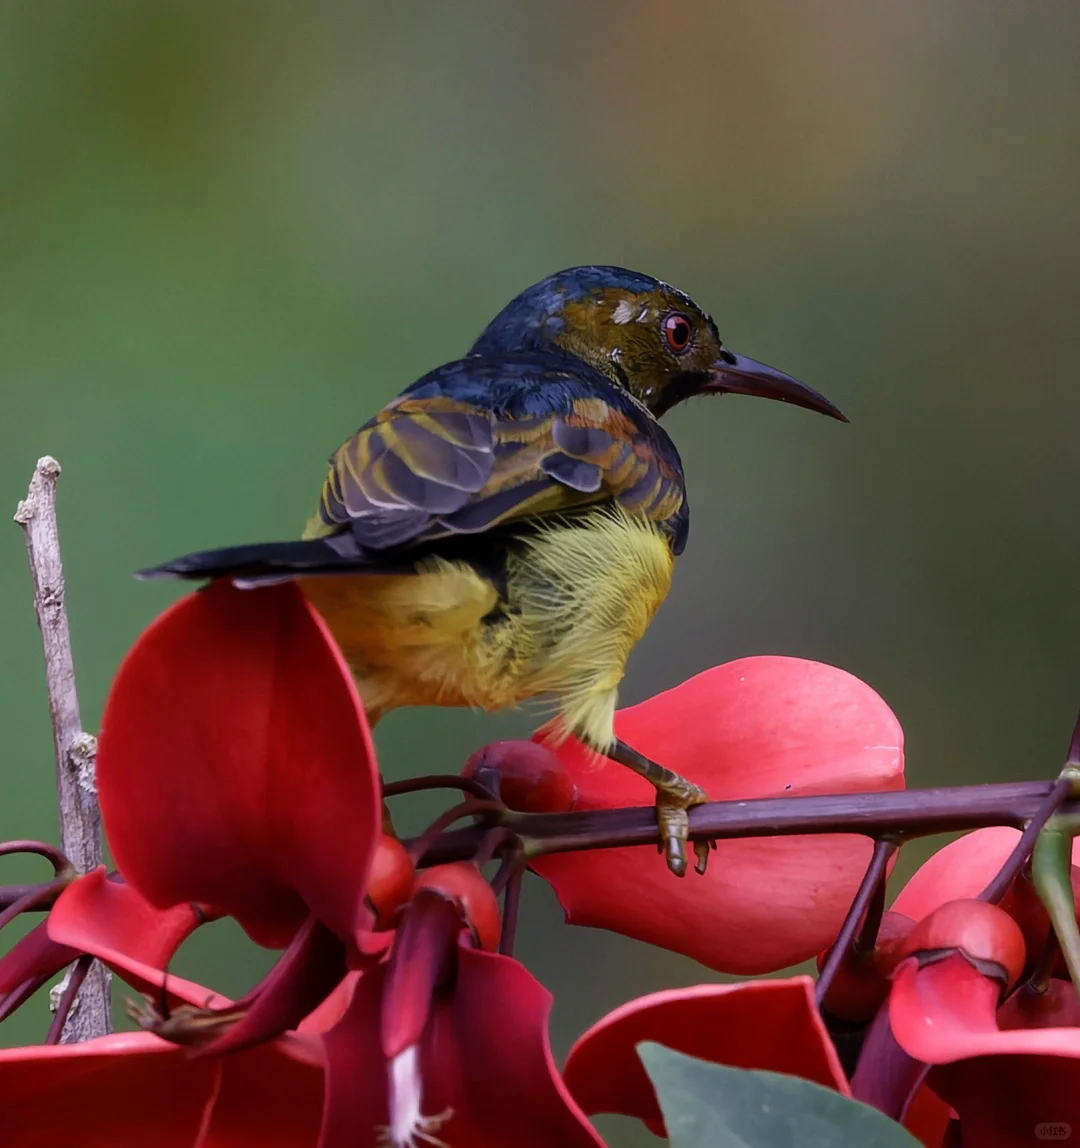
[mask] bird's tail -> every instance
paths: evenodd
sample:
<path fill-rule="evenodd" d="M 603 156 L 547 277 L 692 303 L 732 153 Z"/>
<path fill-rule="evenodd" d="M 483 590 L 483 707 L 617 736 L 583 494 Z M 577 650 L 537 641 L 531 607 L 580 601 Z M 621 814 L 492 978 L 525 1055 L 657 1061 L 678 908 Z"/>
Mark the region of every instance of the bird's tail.
<path fill-rule="evenodd" d="M 254 586 L 289 580 L 294 577 L 388 569 L 386 565 L 360 549 L 350 539 L 342 546 L 342 538 L 260 543 L 193 553 L 138 572 L 136 576 L 141 579 L 175 578 L 193 580 L 229 578 L 238 586 Z"/>

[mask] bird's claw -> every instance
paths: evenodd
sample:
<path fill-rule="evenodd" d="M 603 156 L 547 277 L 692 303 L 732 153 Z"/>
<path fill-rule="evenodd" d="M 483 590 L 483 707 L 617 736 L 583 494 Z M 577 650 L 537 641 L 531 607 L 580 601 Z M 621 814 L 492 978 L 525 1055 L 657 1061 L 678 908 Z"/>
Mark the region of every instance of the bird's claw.
<path fill-rule="evenodd" d="M 659 848 L 664 855 L 669 869 L 677 876 L 685 876 L 688 863 L 686 845 L 689 839 L 689 808 L 707 801 L 708 797 L 704 789 L 680 777 L 678 783 L 658 789 L 656 807 L 661 840 Z M 696 860 L 695 869 L 700 875 L 705 872 L 710 848 L 715 848 L 715 842 L 701 841 L 692 844 Z"/>

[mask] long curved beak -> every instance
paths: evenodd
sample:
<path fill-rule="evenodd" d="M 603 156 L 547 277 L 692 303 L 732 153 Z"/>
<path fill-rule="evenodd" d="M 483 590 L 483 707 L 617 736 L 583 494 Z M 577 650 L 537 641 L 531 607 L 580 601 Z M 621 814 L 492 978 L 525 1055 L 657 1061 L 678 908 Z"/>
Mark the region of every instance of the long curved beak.
<path fill-rule="evenodd" d="M 726 350 L 720 359 L 709 368 L 707 379 L 701 389 L 705 393 L 732 393 L 753 395 L 796 405 L 844 422 L 848 421 L 839 409 L 822 395 L 789 375 L 750 358 Z"/>

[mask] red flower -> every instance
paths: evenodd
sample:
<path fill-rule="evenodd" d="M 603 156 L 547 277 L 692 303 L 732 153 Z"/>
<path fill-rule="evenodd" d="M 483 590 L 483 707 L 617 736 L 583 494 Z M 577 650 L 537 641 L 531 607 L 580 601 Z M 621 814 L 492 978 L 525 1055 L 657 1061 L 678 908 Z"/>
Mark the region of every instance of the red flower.
<path fill-rule="evenodd" d="M 1027 876 L 1020 874 L 997 906 L 971 900 L 992 880 L 1020 838 L 1019 832 L 1008 827 L 978 830 L 946 846 L 921 867 L 897 897 L 894 908 L 921 920 L 906 940 L 894 977 L 885 1017 L 892 1037 L 912 1062 L 931 1066 L 926 1083 L 957 1112 L 964 1144 L 1002 1148 L 1064 1138 L 1080 1127 L 1080 1006 L 1071 982 L 1052 976 L 1032 985 L 1025 983 L 1001 1001 L 1023 969 L 1030 970 L 1045 946 L 1050 922 Z"/>
<path fill-rule="evenodd" d="M 92 915 L 107 919 L 113 946 L 123 950 L 136 960 L 154 966 L 163 966 L 182 942 L 207 917 L 192 904 L 184 904 L 162 911 L 151 906 L 134 890 L 117 877 L 107 881 L 103 868 L 76 881 L 64 891 L 60 899 L 70 905 L 72 897 L 82 899 L 91 889 Z M 80 944 L 66 944 L 57 937 L 55 908 L 50 917 L 32 929 L 0 959 L 0 1015 L 8 1015 L 30 995 L 88 950 Z"/>
<path fill-rule="evenodd" d="M 749 974 L 782 968 L 817 954 L 834 939 L 870 857 L 871 844 L 856 835 L 816 835 L 721 841 L 704 877 L 676 881 L 652 851 L 638 848 L 539 856 L 531 866 L 552 885 L 571 923 L 607 928 L 685 954 L 719 971 Z M 898 789 L 903 787 L 902 732 L 892 712 L 873 690 L 846 672 L 818 663 L 783 657 L 755 657 L 721 665 L 615 716 L 616 733 L 635 748 L 704 787 L 713 800 Z M 628 770 L 570 740 L 556 750 L 576 786 L 575 810 L 651 804 L 653 788 Z"/>
<path fill-rule="evenodd" d="M 322 1147 L 370 1142 L 378 1125 L 396 1145 L 414 1145 L 435 1134 L 453 1144 L 602 1144 L 563 1088 L 547 1044 L 548 995 L 516 961 L 474 947 L 495 948 L 501 923 L 493 891 L 474 865 L 443 866 L 412 879 L 412 864 L 399 846 L 382 838 L 379 782 L 363 712 L 351 678 L 323 625 L 294 585 L 250 591 L 217 584 L 176 604 L 143 635 L 125 660 L 108 700 L 101 739 L 99 772 L 104 824 L 124 876 L 156 906 L 197 899 L 235 916 L 258 942 L 289 947 L 264 982 L 235 1006 L 220 999 L 158 1021 L 153 1031 L 198 1045 L 198 1061 L 230 1063 L 263 1048 L 292 1050 L 299 1028 L 305 1049 L 316 1034 L 326 1068 Z M 66 944 L 97 947 L 135 983 L 162 984 L 162 975 L 86 935 L 87 919 L 70 889 L 57 906 L 54 936 Z M 396 932 L 371 933 L 376 926 L 396 926 Z M 346 961 L 364 972 L 346 976 Z"/>
<path fill-rule="evenodd" d="M 23 1146 L 77 1144 L 82 1148 L 141 1148 L 148 1143 L 166 1148 L 232 1148 L 247 1144 L 286 1148 L 316 1147 L 324 1091 L 321 1041 L 293 1036 L 233 1057 L 191 1059 L 187 1050 L 145 1031 L 104 1037 L 81 1044 L 37 1046 L 0 1050 L 0 1142 Z M 62 893 L 35 940 L 34 949 L 47 955 L 53 973 L 74 954 L 88 953 L 102 959 L 125 980 L 159 1000 L 167 993 L 169 1007 L 202 1012 L 208 1005 L 226 1009 L 232 1002 L 202 987 L 162 972 L 162 965 L 202 918 L 190 904 L 158 912 L 122 881 L 108 880 L 101 869 L 76 880 Z M 22 941 L 0 963 L 8 965 L 23 948 Z"/>
<path fill-rule="evenodd" d="M 1003 976 L 985 956 L 974 959 L 954 921 L 952 946 L 942 931 L 932 938 L 939 959 L 932 961 L 918 951 L 898 966 L 887 1012 L 895 1039 L 908 1055 L 934 1067 L 927 1078 L 931 1087 L 958 1112 L 964 1143 L 989 1148 L 1028 1144 L 1044 1139 L 1063 1138 L 1059 1128 L 1080 1129 L 1080 1029 L 1075 989 L 1065 981 L 1051 979 L 1044 992 L 1022 987 L 1002 1006 L 1000 1002 L 1008 973 Z M 1007 960 L 1003 947 L 994 955 Z"/>
<path fill-rule="evenodd" d="M 484 922 L 498 919 L 493 893 L 475 868 L 463 864 L 424 874 L 403 917 L 389 962 L 361 975 L 345 1018 L 326 1036 L 328 1070 L 326 1111 L 320 1148 L 353 1148 L 360 1130 L 383 1127 L 382 1142 L 402 1147 L 434 1142 L 465 1146 L 514 1144 L 517 1148 L 546 1148 L 550 1145 L 602 1148 L 603 1144 L 565 1088 L 553 1062 L 546 1033 L 551 997 L 517 961 L 485 950 L 477 943 L 493 946 L 497 939 Z M 478 937 L 470 923 L 480 922 Z"/>

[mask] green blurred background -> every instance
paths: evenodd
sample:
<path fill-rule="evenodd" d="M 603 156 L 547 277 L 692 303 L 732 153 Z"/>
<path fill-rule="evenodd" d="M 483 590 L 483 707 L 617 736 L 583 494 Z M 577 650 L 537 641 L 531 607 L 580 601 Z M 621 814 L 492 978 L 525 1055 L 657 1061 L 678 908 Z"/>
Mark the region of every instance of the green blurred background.
<path fill-rule="evenodd" d="M 194 548 L 293 535 L 313 508 L 327 455 L 386 399 L 425 370 L 460 354 L 506 299 L 556 268 L 612 261 L 671 280 L 710 309 L 730 346 L 788 370 L 828 394 L 851 418 L 850 428 L 770 403 L 701 400 L 667 419 L 683 453 L 696 517 L 672 595 L 632 660 L 623 697 L 634 702 L 717 662 L 756 652 L 788 653 L 834 662 L 872 683 L 905 725 L 911 785 L 1045 777 L 1057 769 L 1080 699 L 1080 495 L 1076 478 L 1080 396 L 1074 380 L 1080 268 L 1080 7 L 1068 2 L 833 0 L 827 2 L 359 3 L 16 2 L 0 4 L 0 501 L 13 510 L 41 453 L 61 459 L 61 524 L 84 723 L 95 729 L 110 678 L 129 643 L 178 590 L 131 581 L 131 570 Z M 56 837 L 53 771 L 41 658 L 20 531 L 0 531 L 0 837 Z M 519 953 L 557 997 L 552 1034 L 558 1051 L 607 1008 L 649 989 L 711 978 L 692 963 L 603 934 L 566 928 L 549 893 L 529 885 Z M 530 729 L 529 717 L 427 711 L 392 715 L 377 732 L 386 775 L 455 769 L 479 743 Z M 268 958 L 219 924 L 182 953 L 182 968 L 230 993 L 250 985 Z M 0 1041 L 40 1040 L 46 1022 L 40 1002 L 4 1025 Z M 610 1123 L 626 1145 L 649 1136 Z M 7 881 L 40 871 L 9 863 Z"/>

